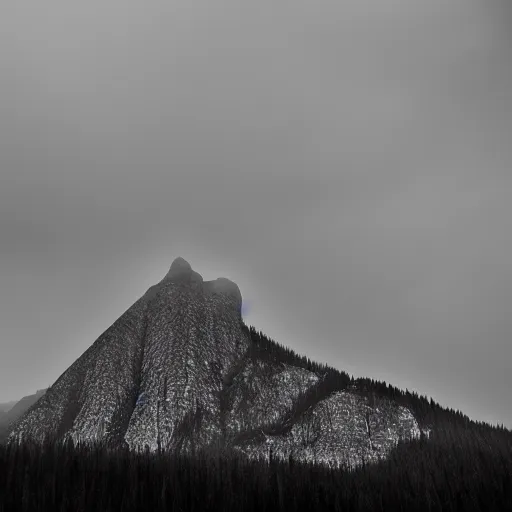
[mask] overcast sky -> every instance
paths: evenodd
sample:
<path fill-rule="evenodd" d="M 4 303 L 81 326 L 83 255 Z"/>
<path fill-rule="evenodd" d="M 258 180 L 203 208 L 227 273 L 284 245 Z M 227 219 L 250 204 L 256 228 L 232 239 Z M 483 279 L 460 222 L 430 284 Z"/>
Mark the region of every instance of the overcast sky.
<path fill-rule="evenodd" d="M 509 34 L 510 6 L 502 0 L 431 0 L 156 1 L 48 2 L 4 2 L 0 9 L 0 402 L 15 399 L 52 384 L 148 287 L 163 278 L 175 256 L 182 256 L 207 280 L 225 276 L 239 284 L 246 306 L 245 320 L 277 341 L 322 362 L 327 362 L 354 375 L 371 377 L 414 390 L 478 419 L 512 426 L 512 308 L 512 41 Z"/>

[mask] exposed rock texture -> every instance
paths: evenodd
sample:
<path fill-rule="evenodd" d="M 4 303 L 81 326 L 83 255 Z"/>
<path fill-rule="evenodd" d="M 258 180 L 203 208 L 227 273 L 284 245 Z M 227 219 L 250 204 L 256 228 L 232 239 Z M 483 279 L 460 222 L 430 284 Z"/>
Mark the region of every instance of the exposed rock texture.
<path fill-rule="evenodd" d="M 298 406 L 321 385 L 322 375 L 293 365 L 257 358 L 251 350 L 252 341 L 241 318 L 242 297 L 238 285 L 223 277 L 207 283 L 183 258 L 176 258 L 164 278 L 152 287 L 99 337 L 95 342 L 12 427 L 9 438 L 11 442 L 29 437 L 40 441 L 47 435 L 83 441 L 103 440 L 116 444 L 125 443 L 133 449 L 187 449 L 193 446 L 230 446 L 251 456 L 259 455 L 268 456 L 271 447 L 275 456 L 286 457 L 291 454 L 297 458 L 352 464 L 385 456 L 400 438 L 417 437 L 419 433 L 418 425 L 410 411 L 388 401 L 378 401 L 370 404 L 368 400 L 347 390 L 320 397 L 301 410 Z"/>

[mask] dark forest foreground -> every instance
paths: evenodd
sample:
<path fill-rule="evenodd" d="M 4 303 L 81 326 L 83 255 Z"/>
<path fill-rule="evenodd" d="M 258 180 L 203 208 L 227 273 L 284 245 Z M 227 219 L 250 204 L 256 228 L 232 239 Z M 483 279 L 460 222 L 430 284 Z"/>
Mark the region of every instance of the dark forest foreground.
<path fill-rule="evenodd" d="M 192 455 L 136 453 L 123 449 L 111 449 L 104 446 L 75 446 L 61 443 L 0 445 L 0 512 L 79 511 L 252 511 L 258 512 L 307 510 L 312 511 L 508 511 L 512 511 L 512 444 L 509 433 L 493 429 L 482 433 L 454 427 L 434 432 L 430 438 L 399 444 L 387 460 L 351 471 L 299 463 L 290 459 L 286 461 L 249 461 L 239 456 L 203 451 Z"/>

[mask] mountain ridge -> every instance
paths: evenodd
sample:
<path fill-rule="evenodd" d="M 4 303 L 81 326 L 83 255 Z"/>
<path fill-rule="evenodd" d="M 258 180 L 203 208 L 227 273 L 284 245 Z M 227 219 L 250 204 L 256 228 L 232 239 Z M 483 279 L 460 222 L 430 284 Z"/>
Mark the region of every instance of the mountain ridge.
<path fill-rule="evenodd" d="M 279 346 L 244 323 L 241 316 L 242 296 L 237 284 L 226 278 L 206 281 L 180 256 L 174 260 L 167 274 L 119 317 L 57 380 L 39 400 L 12 425 L 9 434 L 10 443 L 30 438 L 41 442 L 47 436 L 79 442 L 105 442 L 140 450 L 189 450 L 195 447 L 215 446 L 239 451 L 250 457 L 287 457 L 353 466 L 385 457 L 400 440 L 414 439 L 429 432 L 428 426 L 421 427 L 411 409 L 390 397 L 360 393 L 348 374 L 292 355 L 293 351 Z"/>
<path fill-rule="evenodd" d="M 20 400 L 8 402 L 4 404 L 0 404 L 4 407 L 0 411 L 0 443 L 9 430 L 9 426 L 19 418 L 27 411 L 43 396 L 47 389 L 41 389 L 30 395 L 24 396 Z"/>

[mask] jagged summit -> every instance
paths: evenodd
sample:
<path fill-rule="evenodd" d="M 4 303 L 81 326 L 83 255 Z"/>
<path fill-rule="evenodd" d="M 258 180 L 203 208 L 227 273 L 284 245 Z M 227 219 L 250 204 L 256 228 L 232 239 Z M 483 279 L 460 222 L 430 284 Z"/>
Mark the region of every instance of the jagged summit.
<path fill-rule="evenodd" d="M 226 278 L 222 277 L 215 280 L 204 282 L 204 289 L 211 292 L 224 294 L 234 298 L 239 309 L 241 308 L 242 296 L 239 288 L 236 283 Z"/>
<path fill-rule="evenodd" d="M 183 258 L 179 256 L 172 262 L 169 273 L 170 272 L 182 272 L 191 273 L 192 271 L 191 265 Z"/>
<path fill-rule="evenodd" d="M 183 257 L 177 257 L 172 263 L 168 272 L 159 285 L 150 289 L 153 293 L 162 288 L 162 286 L 170 282 L 181 283 L 193 283 L 202 284 L 202 290 L 206 293 L 216 293 L 225 295 L 234 299 L 237 309 L 241 311 L 242 296 L 238 285 L 228 278 L 222 277 L 209 281 L 204 281 L 201 275 L 192 269 L 191 265 Z"/>
<path fill-rule="evenodd" d="M 222 277 L 209 281 L 204 281 L 202 276 L 198 272 L 194 271 L 189 263 L 182 257 L 177 257 L 172 263 L 168 272 L 160 282 L 150 287 L 144 296 L 145 301 L 155 298 L 157 294 L 161 293 L 168 289 L 172 284 L 185 285 L 190 285 L 190 289 L 202 294 L 209 295 L 214 294 L 223 296 L 226 300 L 223 301 L 225 307 L 229 306 L 235 310 L 241 316 L 242 296 L 240 290 L 237 284 L 227 278 Z"/>
<path fill-rule="evenodd" d="M 201 275 L 193 270 L 191 266 L 185 259 L 181 257 L 177 257 L 172 263 L 170 268 L 168 272 L 164 278 L 164 281 L 196 282 L 202 283 L 203 279 Z"/>

